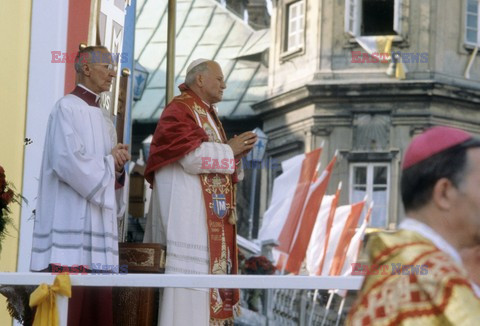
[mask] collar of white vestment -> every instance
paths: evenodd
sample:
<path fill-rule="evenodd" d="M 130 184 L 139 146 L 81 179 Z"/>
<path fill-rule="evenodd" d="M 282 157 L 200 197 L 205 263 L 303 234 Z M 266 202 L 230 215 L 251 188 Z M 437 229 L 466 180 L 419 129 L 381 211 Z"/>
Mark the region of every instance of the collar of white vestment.
<path fill-rule="evenodd" d="M 208 107 L 214 110 L 214 112 L 218 114 L 218 109 L 216 105 L 212 104 L 210 104 L 202 99 L 200 100 Z"/>
<path fill-rule="evenodd" d="M 100 96 L 94 92 L 89 89 L 85 86 L 81 84 L 77 84 L 76 88 L 70 93 L 79 97 L 83 100 L 89 105 L 92 106 L 99 107 L 99 102 Z"/>

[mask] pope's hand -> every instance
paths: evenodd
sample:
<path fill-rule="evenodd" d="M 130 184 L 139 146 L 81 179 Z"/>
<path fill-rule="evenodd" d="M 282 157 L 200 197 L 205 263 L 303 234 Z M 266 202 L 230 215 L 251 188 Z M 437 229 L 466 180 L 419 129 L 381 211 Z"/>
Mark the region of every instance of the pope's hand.
<path fill-rule="evenodd" d="M 235 158 L 240 158 L 246 155 L 254 146 L 257 140 L 257 135 L 251 131 L 247 131 L 237 136 L 237 135 L 230 139 L 227 144 L 231 147 L 234 154 Z"/>
<path fill-rule="evenodd" d="M 115 169 L 118 173 L 122 171 L 124 166 L 131 158 L 131 157 L 128 151 L 128 145 L 119 143 L 112 149 L 111 154 L 113 156 L 115 164 Z"/>

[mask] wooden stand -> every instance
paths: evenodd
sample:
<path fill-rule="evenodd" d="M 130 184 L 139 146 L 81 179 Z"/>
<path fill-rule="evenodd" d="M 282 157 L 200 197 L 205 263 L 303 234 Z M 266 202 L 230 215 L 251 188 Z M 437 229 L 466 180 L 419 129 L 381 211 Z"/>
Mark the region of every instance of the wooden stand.
<path fill-rule="evenodd" d="M 113 289 L 114 325 L 119 326 L 152 326 L 157 324 L 158 308 L 160 291 L 156 288 L 116 288 Z M 159 244 L 129 243 L 119 243 L 119 247 L 120 265 L 128 265 L 128 273 L 164 273 L 165 259 L 166 254 L 165 247 Z"/>

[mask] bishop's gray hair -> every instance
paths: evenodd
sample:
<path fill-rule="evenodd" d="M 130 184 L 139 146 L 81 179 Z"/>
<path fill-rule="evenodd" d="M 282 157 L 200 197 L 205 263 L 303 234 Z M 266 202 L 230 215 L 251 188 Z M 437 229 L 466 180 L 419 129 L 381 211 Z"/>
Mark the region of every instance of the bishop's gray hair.
<path fill-rule="evenodd" d="M 204 72 L 208 70 L 208 62 L 210 61 L 206 61 L 199 64 L 190 70 L 187 74 L 185 78 L 185 84 L 188 86 L 190 86 L 194 84 L 196 77 L 199 73 Z"/>
<path fill-rule="evenodd" d="M 103 58 L 101 52 L 105 51 L 110 52 L 105 46 L 98 45 L 93 46 L 88 46 L 80 50 L 77 54 L 74 65 L 75 71 L 78 73 L 82 73 L 82 68 L 83 64 L 87 63 L 91 63 L 93 61 L 98 62 L 102 62 Z M 110 58 L 112 56 L 109 54 Z"/>

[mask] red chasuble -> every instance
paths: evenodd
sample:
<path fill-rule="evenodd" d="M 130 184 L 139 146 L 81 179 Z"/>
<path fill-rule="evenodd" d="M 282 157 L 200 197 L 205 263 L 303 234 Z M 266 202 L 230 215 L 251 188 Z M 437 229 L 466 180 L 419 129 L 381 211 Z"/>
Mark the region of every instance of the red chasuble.
<path fill-rule="evenodd" d="M 214 109 L 205 104 L 195 93 L 182 84 L 180 85 L 181 95 L 175 97 L 165 109 L 157 126 L 151 146 L 145 174 L 147 181 L 153 182 L 155 171 L 160 168 L 178 160 L 201 145 L 205 141 L 225 144 L 227 140 L 225 133 Z M 199 175 L 206 211 L 210 265 L 210 274 L 237 274 L 237 260 L 236 225 L 229 221 L 235 221 L 235 175 L 210 173 Z M 239 290 L 225 289 L 210 289 L 210 325 L 233 325 L 234 312 L 239 301 Z"/>

